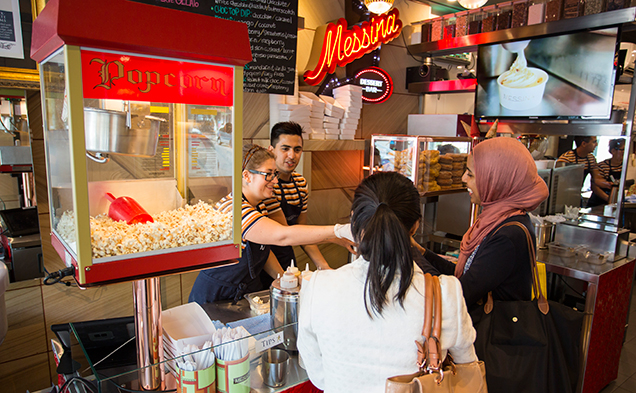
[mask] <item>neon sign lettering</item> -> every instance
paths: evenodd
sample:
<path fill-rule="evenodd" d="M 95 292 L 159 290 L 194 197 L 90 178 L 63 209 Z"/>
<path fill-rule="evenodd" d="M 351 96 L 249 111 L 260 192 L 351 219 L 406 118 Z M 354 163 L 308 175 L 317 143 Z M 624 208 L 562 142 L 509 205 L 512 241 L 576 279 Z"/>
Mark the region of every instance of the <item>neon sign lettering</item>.
<path fill-rule="evenodd" d="M 347 30 L 347 21 L 342 17 L 336 24 L 332 23 L 327 25 L 322 44 L 322 48 L 319 59 L 313 70 L 306 71 L 303 76 L 306 82 L 311 85 L 318 85 L 327 74 L 335 72 L 337 66 L 342 67 L 351 62 L 376 49 L 383 43 L 389 42 L 400 34 L 402 27 L 402 23 L 399 19 L 399 13 L 396 8 L 386 14 L 373 16 L 370 22 L 364 22 Z"/>

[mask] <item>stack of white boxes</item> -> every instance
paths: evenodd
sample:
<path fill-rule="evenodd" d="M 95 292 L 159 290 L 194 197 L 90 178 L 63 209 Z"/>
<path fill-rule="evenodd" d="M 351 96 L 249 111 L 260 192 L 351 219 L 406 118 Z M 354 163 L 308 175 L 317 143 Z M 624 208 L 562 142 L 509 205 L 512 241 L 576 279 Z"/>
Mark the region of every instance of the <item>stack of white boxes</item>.
<path fill-rule="evenodd" d="M 323 127 L 323 120 L 325 109 L 325 103 L 317 96 L 314 93 L 299 91 L 299 103 L 310 106 L 309 127 L 303 129 L 309 134 L 303 136 L 304 138 L 308 137 L 310 139 L 325 139 L 325 135 Z"/>
<path fill-rule="evenodd" d="M 284 103 L 278 103 L 278 117 L 277 122 L 283 122 L 292 121 L 297 123 L 305 130 L 309 130 L 310 126 L 309 117 L 311 112 L 311 108 L 310 106 L 300 102 L 298 95 L 288 95 L 284 96 Z"/>
<path fill-rule="evenodd" d="M 339 125 L 344 116 L 345 111 L 344 108 L 339 105 L 334 98 L 328 96 L 320 95 L 320 99 L 325 102 L 325 114 L 323 120 L 323 126 L 325 134 L 325 139 L 339 139 Z"/>
<path fill-rule="evenodd" d="M 348 139 L 353 140 L 357 129 L 359 120 L 361 116 L 362 102 L 362 87 L 354 85 L 346 85 L 333 89 L 335 99 L 338 104 L 345 109 L 345 112 L 339 126 L 339 139 Z"/>

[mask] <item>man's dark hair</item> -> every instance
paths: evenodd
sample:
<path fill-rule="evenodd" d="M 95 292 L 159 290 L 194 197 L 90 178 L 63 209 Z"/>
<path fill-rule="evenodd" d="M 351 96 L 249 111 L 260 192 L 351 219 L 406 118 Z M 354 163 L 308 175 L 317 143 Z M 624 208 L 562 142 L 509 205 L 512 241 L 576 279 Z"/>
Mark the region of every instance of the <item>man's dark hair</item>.
<path fill-rule="evenodd" d="M 574 140 L 577 148 L 581 146 L 583 142 L 590 142 L 592 137 L 593 136 L 575 136 Z"/>
<path fill-rule="evenodd" d="M 270 143 L 274 148 L 279 141 L 281 135 L 296 135 L 302 137 L 302 133 L 303 131 L 302 126 L 295 122 L 290 121 L 288 122 L 280 122 L 275 124 L 272 128 L 270 136 Z"/>

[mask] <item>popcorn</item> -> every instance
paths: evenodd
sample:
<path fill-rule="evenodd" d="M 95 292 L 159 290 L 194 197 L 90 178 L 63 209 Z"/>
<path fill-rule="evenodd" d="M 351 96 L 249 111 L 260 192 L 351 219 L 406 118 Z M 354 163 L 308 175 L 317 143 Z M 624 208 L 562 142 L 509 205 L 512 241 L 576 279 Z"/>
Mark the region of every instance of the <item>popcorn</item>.
<path fill-rule="evenodd" d="M 101 214 L 96 217 L 90 217 L 92 254 L 94 258 L 98 258 L 163 249 L 215 242 L 230 239 L 232 234 L 232 215 L 219 212 L 211 205 L 201 201 L 195 205 L 190 205 L 153 216 L 154 222 L 140 223 L 129 225 L 122 221 L 114 221 L 105 214 Z M 57 232 L 68 242 L 75 241 L 74 226 L 74 212 L 68 210 L 62 216 L 56 228 Z"/>

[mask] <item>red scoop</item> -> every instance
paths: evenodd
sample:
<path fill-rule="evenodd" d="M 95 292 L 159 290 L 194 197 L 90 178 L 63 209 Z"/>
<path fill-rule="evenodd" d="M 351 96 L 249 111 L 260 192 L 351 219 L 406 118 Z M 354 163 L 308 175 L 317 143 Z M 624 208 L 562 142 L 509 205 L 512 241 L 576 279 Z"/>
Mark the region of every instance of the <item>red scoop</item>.
<path fill-rule="evenodd" d="M 148 222 L 154 222 L 153 218 L 132 198 L 127 196 L 116 198 L 110 193 L 106 193 L 106 197 L 111 203 L 108 213 L 109 217 L 116 221 L 126 221 L 127 224 L 143 223 Z"/>

